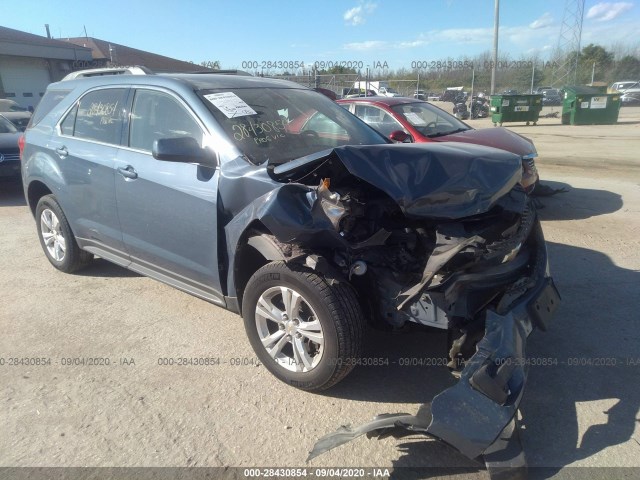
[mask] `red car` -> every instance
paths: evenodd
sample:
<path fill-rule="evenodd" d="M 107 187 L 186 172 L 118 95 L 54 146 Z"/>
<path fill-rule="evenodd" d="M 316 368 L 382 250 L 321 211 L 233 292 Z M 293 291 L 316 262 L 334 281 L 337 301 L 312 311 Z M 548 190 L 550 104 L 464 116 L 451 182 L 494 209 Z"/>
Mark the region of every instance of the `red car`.
<path fill-rule="evenodd" d="M 521 183 L 528 193 L 532 192 L 538 179 L 538 175 L 534 159 L 538 154 L 532 141 L 516 133 L 501 127 L 476 130 L 445 111 L 427 102 L 411 98 L 397 97 L 366 97 L 342 99 L 336 102 L 385 136 L 396 142 L 462 142 L 494 147 L 514 153 L 522 157 L 523 165 L 523 175 Z"/>

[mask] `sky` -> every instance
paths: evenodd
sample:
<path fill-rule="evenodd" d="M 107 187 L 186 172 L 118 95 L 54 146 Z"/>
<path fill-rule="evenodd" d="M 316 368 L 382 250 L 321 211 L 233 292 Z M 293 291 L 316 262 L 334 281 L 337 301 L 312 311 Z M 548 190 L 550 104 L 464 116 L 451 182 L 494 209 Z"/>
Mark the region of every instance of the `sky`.
<path fill-rule="evenodd" d="M 312 2 L 303 0 L 184 0 L 180 2 L 160 0 L 110 0 L 106 1 L 44 0 L 0 0 L 0 25 L 40 35 L 46 35 L 44 24 L 48 22 L 53 38 L 84 36 L 85 27 L 88 36 L 187 61 L 220 61 L 222 68 L 248 69 L 249 62 L 261 66 L 268 62 L 303 62 L 307 65 L 318 62 L 347 62 L 364 67 L 410 68 L 414 62 L 430 62 L 477 55 L 492 50 L 493 34 L 494 0 L 325 0 Z M 509 54 L 512 60 L 526 60 L 535 57 L 549 60 L 552 50 L 557 46 L 566 0 L 501 0 L 499 52 Z M 640 6 L 634 1 L 607 2 L 586 0 L 581 44 L 624 45 L 640 51 Z"/>

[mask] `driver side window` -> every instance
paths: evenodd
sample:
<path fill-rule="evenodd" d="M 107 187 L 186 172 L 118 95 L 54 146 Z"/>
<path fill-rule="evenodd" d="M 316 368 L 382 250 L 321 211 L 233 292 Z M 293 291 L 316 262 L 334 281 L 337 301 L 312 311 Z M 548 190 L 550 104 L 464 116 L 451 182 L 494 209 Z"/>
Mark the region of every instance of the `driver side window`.
<path fill-rule="evenodd" d="M 203 132 L 191 114 L 175 98 L 168 94 L 159 91 L 139 89 L 136 92 L 131 112 L 129 138 L 129 147 L 151 152 L 154 140 L 166 138 L 193 137 L 202 147 Z"/>

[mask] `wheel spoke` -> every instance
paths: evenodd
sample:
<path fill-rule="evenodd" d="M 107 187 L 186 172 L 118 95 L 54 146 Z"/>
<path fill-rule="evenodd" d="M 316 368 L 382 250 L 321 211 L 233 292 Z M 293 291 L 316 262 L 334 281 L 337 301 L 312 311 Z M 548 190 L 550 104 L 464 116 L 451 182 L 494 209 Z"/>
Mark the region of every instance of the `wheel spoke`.
<path fill-rule="evenodd" d="M 56 240 L 54 244 L 54 256 L 55 260 L 60 261 L 64 256 L 64 252 L 60 247 L 60 243 Z"/>
<path fill-rule="evenodd" d="M 300 295 L 296 292 L 286 287 L 281 287 L 282 300 L 284 305 L 285 311 L 289 319 L 293 319 L 297 317 L 300 308 L 300 304 L 302 299 Z"/>
<path fill-rule="evenodd" d="M 258 301 L 256 308 L 256 314 L 279 324 L 282 322 L 282 311 L 281 311 L 262 296 L 261 296 Z"/>
<path fill-rule="evenodd" d="M 52 213 L 51 216 L 51 224 L 53 229 L 57 229 L 58 225 L 59 227 L 59 222 L 57 217 L 56 215 Z"/>
<path fill-rule="evenodd" d="M 311 370 L 313 361 L 307 352 L 304 344 L 301 338 L 293 338 L 293 343 L 292 343 L 297 370 L 302 368 L 303 364 L 306 370 Z"/>
<path fill-rule="evenodd" d="M 320 323 L 318 320 L 314 320 L 310 322 L 301 322 L 298 326 L 298 331 L 299 333 L 313 342 L 320 345 L 323 345 L 324 341 Z"/>
<path fill-rule="evenodd" d="M 41 215 L 41 219 L 44 224 L 50 232 L 53 228 L 51 218 L 51 214 L 49 211 L 45 210 Z"/>
<path fill-rule="evenodd" d="M 45 244 L 48 248 L 52 246 L 53 242 L 55 241 L 55 237 L 54 234 L 47 232 L 48 233 L 43 232 L 42 234 Z"/>
<path fill-rule="evenodd" d="M 58 235 L 58 243 L 63 253 L 66 252 L 66 243 L 65 239 L 62 235 Z"/>
<path fill-rule="evenodd" d="M 279 340 L 282 339 L 280 338 L 286 334 L 283 330 L 278 330 L 266 337 L 261 339 L 263 346 L 268 349 L 272 348 L 275 343 Z"/>
<path fill-rule="evenodd" d="M 283 335 L 273 348 L 267 350 L 270 356 L 275 359 L 275 358 L 282 350 L 286 344 L 290 341 L 288 337 L 289 336 Z"/>

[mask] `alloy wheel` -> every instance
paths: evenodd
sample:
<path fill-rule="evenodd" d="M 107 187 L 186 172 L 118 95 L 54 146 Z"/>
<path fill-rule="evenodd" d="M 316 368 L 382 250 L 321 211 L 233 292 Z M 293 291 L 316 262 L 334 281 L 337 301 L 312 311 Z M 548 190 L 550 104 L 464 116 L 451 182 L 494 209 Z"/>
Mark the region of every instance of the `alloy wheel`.
<path fill-rule="evenodd" d="M 289 371 L 298 372 L 309 372 L 320 362 L 323 353 L 324 339 L 322 327 L 314 310 L 301 294 L 290 288 L 282 286 L 268 288 L 258 299 L 255 312 L 255 319 L 258 335 L 263 346 L 276 363 Z"/>
<path fill-rule="evenodd" d="M 58 262 L 62 262 L 64 259 L 66 251 L 66 241 L 63 234 L 59 220 L 55 213 L 50 209 L 46 208 L 42 212 L 40 219 L 41 234 L 47 251 L 51 258 Z"/>

